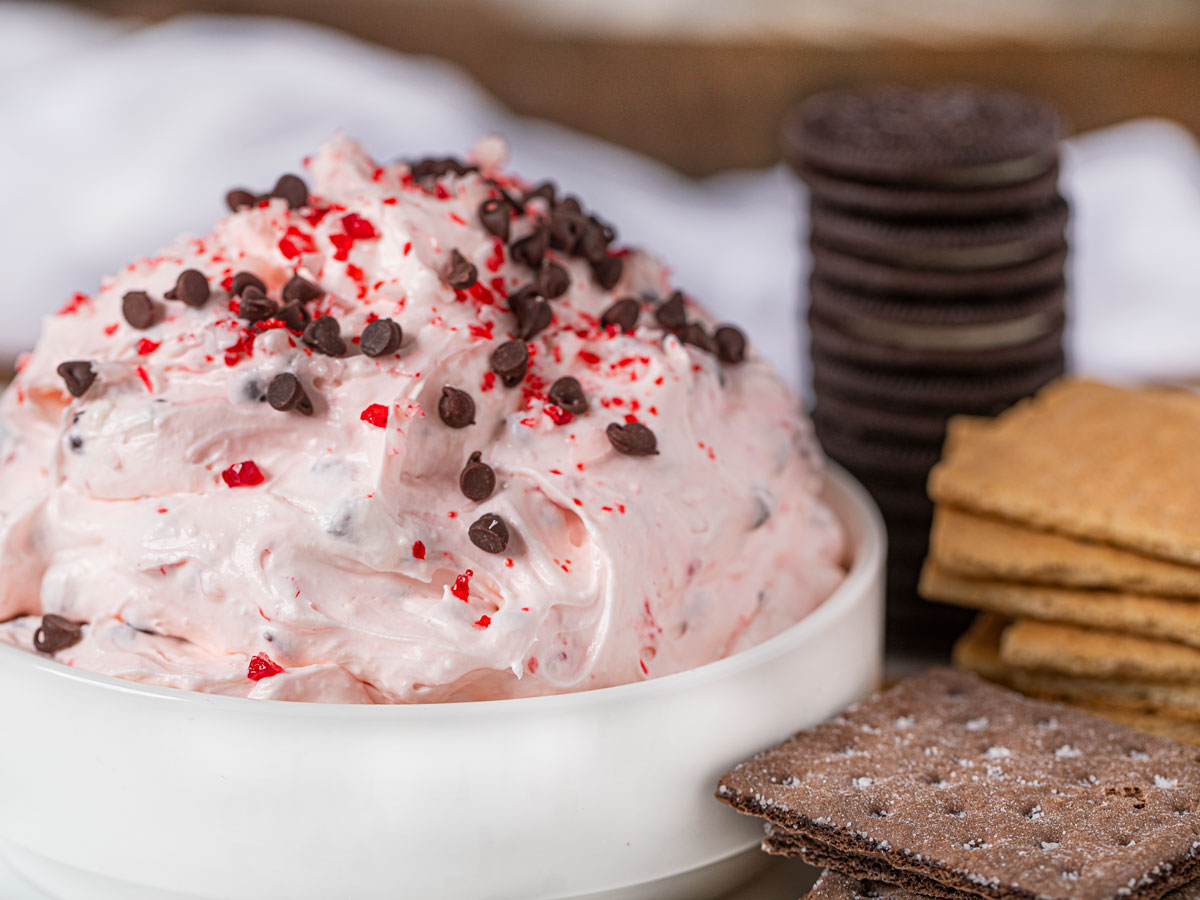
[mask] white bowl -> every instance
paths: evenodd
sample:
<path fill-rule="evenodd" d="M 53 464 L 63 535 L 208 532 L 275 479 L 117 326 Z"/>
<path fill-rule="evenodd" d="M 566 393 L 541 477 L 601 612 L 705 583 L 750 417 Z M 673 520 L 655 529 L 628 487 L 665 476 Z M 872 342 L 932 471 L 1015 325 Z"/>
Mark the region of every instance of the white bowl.
<path fill-rule="evenodd" d="M 760 826 L 712 798 L 718 776 L 733 764 L 801 727 L 817 723 L 875 688 L 881 677 L 884 533 L 878 513 L 863 490 L 840 470 L 828 477 L 826 499 L 847 527 L 855 555 L 845 584 L 808 618 L 759 646 L 719 662 L 656 680 L 570 695 L 444 705 L 358 706 L 253 701 L 151 687 L 85 672 L 7 647 L 0 647 L 0 830 L 11 865 L 52 895 L 67 900 L 387 900 L 398 898 L 696 898 L 717 896 L 744 880 L 759 860 Z"/>

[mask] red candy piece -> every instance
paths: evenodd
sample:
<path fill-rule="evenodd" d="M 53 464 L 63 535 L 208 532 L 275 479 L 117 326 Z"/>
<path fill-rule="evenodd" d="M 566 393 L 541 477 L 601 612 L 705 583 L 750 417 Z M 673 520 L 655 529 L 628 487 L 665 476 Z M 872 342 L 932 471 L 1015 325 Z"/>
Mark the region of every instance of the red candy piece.
<path fill-rule="evenodd" d="M 480 617 L 474 624 L 475 627 L 481 630 L 487 629 L 491 623 L 491 618 L 485 614 Z"/>
<path fill-rule="evenodd" d="M 380 428 L 384 428 L 387 425 L 389 412 L 386 406 L 379 404 L 372 404 L 361 412 L 360 419 Z"/>
<path fill-rule="evenodd" d="M 451 593 L 458 598 L 465 602 L 469 602 L 470 593 L 469 582 L 473 574 L 472 570 L 468 569 L 457 577 L 455 583 L 451 589 Z"/>
<path fill-rule="evenodd" d="M 348 255 L 354 244 L 354 240 L 351 236 L 343 234 L 331 234 L 330 240 L 336 248 L 334 256 L 334 260 L 343 261 L 348 260 Z"/>
<path fill-rule="evenodd" d="M 414 558 L 421 560 L 426 559 L 426 548 L 422 541 L 418 540 L 413 543 L 412 552 Z"/>
<path fill-rule="evenodd" d="M 346 233 L 355 239 L 372 239 L 379 236 L 371 223 L 356 213 L 349 213 L 342 218 L 342 223 Z"/>
<path fill-rule="evenodd" d="M 549 403 L 544 406 L 545 413 L 554 421 L 556 425 L 565 425 L 570 423 L 574 417 L 572 413 L 555 404 Z"/>
<path fill-rule="evenodd" d="M 138 341 L 136 349 L 138 354 L 143 356 L 151 354 L 161 346 L 161 342 L 156 342 L 143 338 Z"/>
<path fill-rule="evenodd" d="M 222 477 L 227 485 L 232 488 L 242 486 L 254 486 L 262 483 L 265 479 L 256 463 L 252 461 L 244 461 L 233 465 L 222 472 Z"/>
<path fill-rule="evenodd" d="M 246 676 L 251 680 L 256 682 L 282 673 L 286 671 L 265 654 L 260 653 L 251 658 Z"/>

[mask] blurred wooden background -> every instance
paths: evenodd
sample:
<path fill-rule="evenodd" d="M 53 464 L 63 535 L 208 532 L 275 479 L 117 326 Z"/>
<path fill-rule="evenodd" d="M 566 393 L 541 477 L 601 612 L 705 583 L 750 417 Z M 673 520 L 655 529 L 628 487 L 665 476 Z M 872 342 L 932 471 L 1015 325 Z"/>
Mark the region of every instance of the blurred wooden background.
<path fill-rule="evenodd" d="M 777 130 L 782 114 L 797 98 L 824 88 L 866 80 L 934 81 L 969 80 L 999 84 L 1040 94 L 1056 102 L 1079 131 L 1138 116 L 1159 115 L 1179 120 L 1200 134 L 1200 14 L 1199 0 L 925 0 L 902 5 L 888 0 L 829 0 L 684 3 L 667 0 L 612 0 L 604 4 L 557 0 L 327 0 L 83 0 L 83 5 L 106 12 L 154 20 L 189 11 L 287 15 L 336 27 L 356 36 L 403 51 L 440 56 L 460 64 L 513 111 L 560 122 L 654 156 L 690 174 L 700 175 L 730 167 L 767 165 L 778 159 Z"/>

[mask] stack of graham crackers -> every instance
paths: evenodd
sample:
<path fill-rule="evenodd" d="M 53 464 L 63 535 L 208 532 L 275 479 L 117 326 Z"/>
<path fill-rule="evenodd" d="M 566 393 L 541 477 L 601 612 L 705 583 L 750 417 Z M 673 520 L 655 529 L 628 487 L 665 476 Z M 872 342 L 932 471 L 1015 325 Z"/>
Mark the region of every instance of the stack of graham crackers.
<path fill-rule="evenodd" d="M 1200 897 L 1200 757 L 1195 748 L 1130 730 L 1124 726 L 1057 703 L 1028 698 L 964 672 L 936 669 L 910 678 L 817 727 L 798 734 L 736 767 L 720 779 L 717 797 L 740 812 L 766 820 L 765 851 L 801 859 L 826 870 L 806 900 L 929 900 L 1195 900 Z"/>
<path fill-rule="evenodd" d="M 937 505 L 930 551 L 921 579 L 921 592 L 929 599 L 984 611 L 954 649 L 956 664 L 1031 695 L 1059 699 L 1143 730 L 1200 744 L 1200 396 L 1181 390 L 1120 388 L 1087 381 L 1062 380 L 994 420 L 963 418 L 951 422 L 943 460 L 930 475 L 930 493 Z"/>

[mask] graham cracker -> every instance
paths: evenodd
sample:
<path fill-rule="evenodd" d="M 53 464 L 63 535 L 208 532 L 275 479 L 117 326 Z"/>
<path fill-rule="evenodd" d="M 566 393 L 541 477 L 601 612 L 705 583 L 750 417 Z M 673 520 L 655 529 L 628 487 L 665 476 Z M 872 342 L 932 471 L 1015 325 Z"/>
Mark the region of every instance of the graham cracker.
<path fill-rule="evenodd" d="M 1136 730 L 1200 746 L 1200 687 L 1142 682 L 1090 679 L 1016 668 L 1005 664 L 1000 657 L 1000 638 L 1009 622 L 1001 617 L 987 614 L 980 616 L 954 647 L 954 659 L 957 666 L 1034 697 L 1067 702 L 1074 706 L 1123 724 Z"/>
<path fill-rule="evenodd" d="M 935 501 L 979 513 L 1183 563 L 1200 566 L 1200 494 L 1196 450 L 1200 443 L 1200 397 L 1183 390 L 1156 389 L 1130 390 L 1088 381 L 1063 379 L 984 425 L 977 420 L 951 420 L 945 456 L 930 474 L 929 491 Z"/>
<path fill-rule="evenodd" d="M 1089 678 L 1200 685 L 1200 649 L 1170 642 L 1062 624 L 1020 619 L 1005 628 L 1000 640 L 1000 658 L 1007 666 Z"/>
<path fill-rule="evenodd" d="M 1154 900 L 1193 881 L 1200 872 L 1200 755 L 1195 748 L 1143 734 L 1061 704 L 1029 699 L 964 672 L 938 668 L 909 678 L 824 724 L 798 734 L 727 773 L 721 780 L 717 797 L 740 811 L 766 819 L 770 825 L 764 849 L 792 854 L 807 846 L 809 857 L 845 874 L 865 873 L 925 896 L 959 900 L 984 896 L 1007 900 Z"/>
<path fill-rule="evenodd" d="M 1181 643 L 1200 648 L 1200 603 L 1187 600 L 1176 600 L 1107 591 L 1069 589 L 966 577 L 949 570 L 933 558 L 926 560 L 921 576 L 919 591 L 925 599 L 992 612 L 1015 618 L 1025 617 L 1074 624 Z"/>
<path fill-rule="evenodd" d="M 1082 588 L 1102 588 L 1151 595 L 1200 599 L 1200 568 L 1161 560 L 1099 544 L 1028 528 L 950 507 L 939 506 L 935 512 L 931 534 L 931 555 L 946 567 L 964 575 L 1008 581 Z"/>

